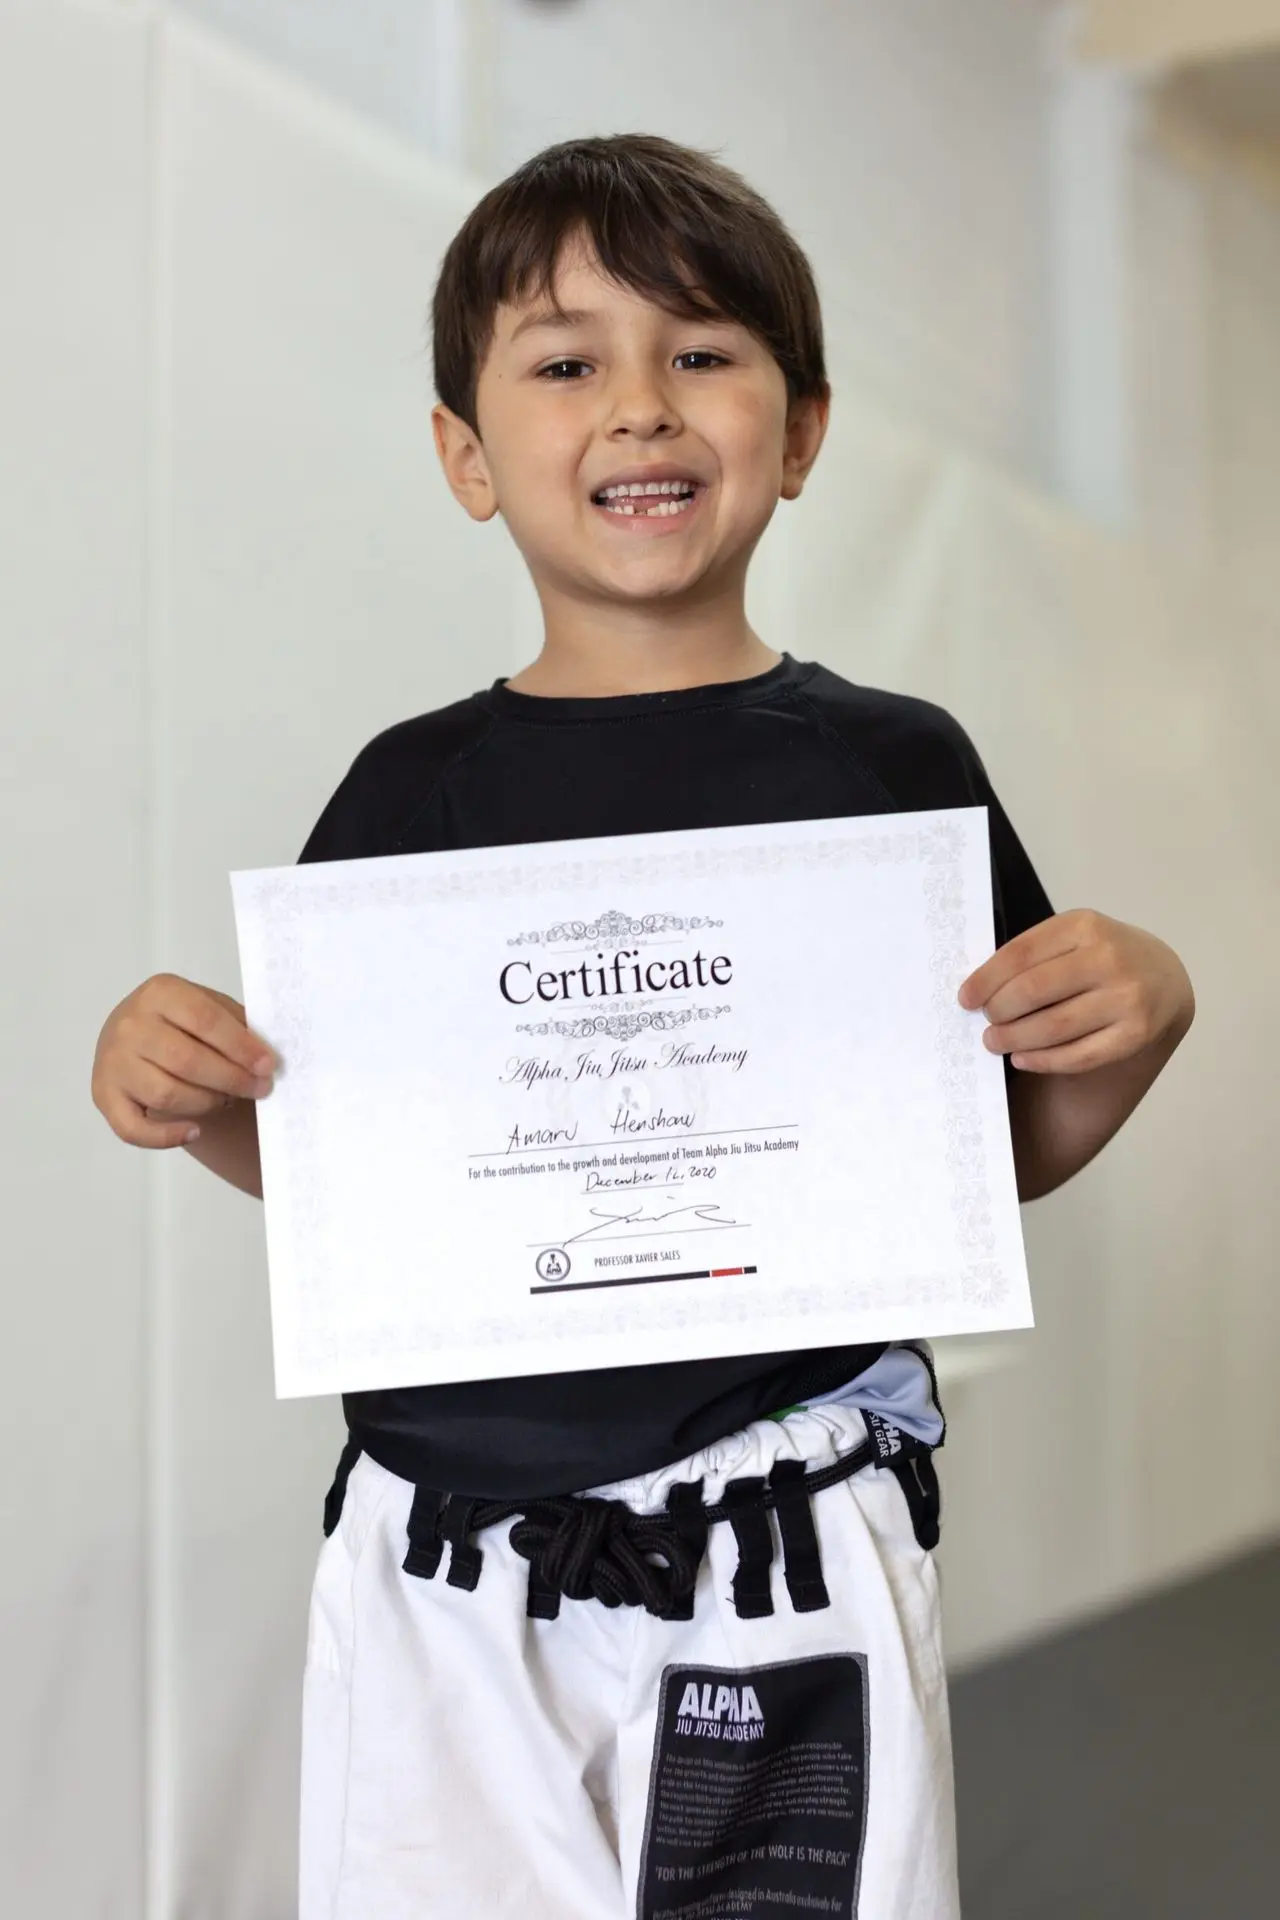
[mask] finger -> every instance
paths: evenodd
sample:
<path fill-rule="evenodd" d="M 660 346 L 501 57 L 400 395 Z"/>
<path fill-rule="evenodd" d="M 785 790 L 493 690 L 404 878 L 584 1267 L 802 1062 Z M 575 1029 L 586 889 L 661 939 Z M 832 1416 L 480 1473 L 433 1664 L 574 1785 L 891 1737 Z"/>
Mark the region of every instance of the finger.
<path fill-rule="evenodd" d="M 190 1120 L 152 1121 L 140 1104 L 122 1092 L 114 1091 L 102 1103 L 101 1110 L 117 1136 L 131 1145 L 154 1149 L 176 1148 L 187 1142 L 193 1133 L 193 1124 Z"/>
<path fill-rule="evenodd" d="M 197 1120 L 214 1111 L 220 1111 L 235 1103 L 237 1096 L 198 1086 L 166 1073 L 145 1061 L 136 1061 L 127 1077 L 121 1084 L 121 1090 L 152 1118 L 165 1122 L 177 1119 Z"/>
<path fill-rule="evenodd" d="M 255 1059 L 265 1058 L 269 1063 L 266 1071 L 274 1072 L 280 1063 L 269 1042 L 248 1025 L 245 1007 L 232 997 L 214 988 L 205 989 L 222 1005 L 227 1008 L 248 1033 Z"/>
<path fill-rule="evenodd" d="M 1001 1053 L 1032 1052 L 1041 1049 L 1062 1047 L 1114 1025 L 1116 1016 L 1110 997 L 1105 991 L 1095 990 L 1041 1009 L 1023 1018 L 1005 1023 L 992 1023 L 983 1034 L 984 1045 L 991 1051 Z"/>
<path fill-rule="evenodd" d="M 163 1018 L 250 1073 L 256 1071 L 259 1060 L 266 1056 L 266 1071 L 272 1071 L 276 1064 L 269 1047 L 243 1023 L 243 1008 L 229 998 L 174 976 L 158 1010 Z"/>
<path fill-rule="evenodd" d="M 268 1043 L 248 1027 L 246 1011 L 243 1005 L 231 996 L 214 987 L 205 986 L 201 990 L 207 993 L 226 1009 L 232 1013 L 239 1023 L 247 1028 L 257 1045 L 270 1052 Z"/>
<path fill-rule="evenodd" d="M 1096 950 L 1082 948 L 1047 958 L 1009 980 L 988 997 L 982 1008 L 991 1024 L 1007 1025 L 1021 1018 L 1104 986 L 1106 982 L 1104 968 Z"/>
<path fill-rule="evenodd" d="M 1060 956 L 1066 956 L 1087 945 L 1094 916 L 1082 909 L 1055 915 L 1028 928 L 1003 945 L 962 983 L 958 996 L 960 1004 L 968 1009 L 988 1007 L 996 995 L 1011 982 Z"/>
<path fill-rule="evenodd" d="M 257 1098 L 271 1090 L 272 1081 L 268 1075 L 257 1075 L 183 1029 L 163 1020 L 152 1023 L 138 1041 L 138 1059 L 192 1088 L 240 1098 Z M 157 1104 L 131 1085 L 129 1090 L 150 1104 Z"/>
<path fill-rule="evenodd" d="M 1108 1063 L 1114 1057 L 1109 1028 L 1089 1035 L 1071 1044 L 1026 1053 L 1018 1052 L 1009 1056 L 1016 1071 L 1043 1075 L 1084 1073 Z"/>
<path fill-rule="evenodd" d="M 148 1104 L 142 1107 L 144 1118 L 164 1125 L 181 1121 L 190 1126 L 204 1121 L 210 1113 L 225 1113 L 228 1109 L 241 1104 L 232 1096 L 202 1095 L 198 1094 L 189 1102 L 185 1099 L 174 1098 L 170 1104 L 154 1110 Z"/>

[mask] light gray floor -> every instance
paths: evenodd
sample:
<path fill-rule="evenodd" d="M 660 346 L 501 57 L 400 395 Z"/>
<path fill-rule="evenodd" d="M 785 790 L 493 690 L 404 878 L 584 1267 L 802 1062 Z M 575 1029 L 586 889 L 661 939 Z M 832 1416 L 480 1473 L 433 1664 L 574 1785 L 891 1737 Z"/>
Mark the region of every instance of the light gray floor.
<path fill-rule="evenodd" d="M 964 1920 L 1276 1920 L 1280 1913 L 1280 1548 L 1274 1549 L 954 1682 L 952 1692 Z"/>

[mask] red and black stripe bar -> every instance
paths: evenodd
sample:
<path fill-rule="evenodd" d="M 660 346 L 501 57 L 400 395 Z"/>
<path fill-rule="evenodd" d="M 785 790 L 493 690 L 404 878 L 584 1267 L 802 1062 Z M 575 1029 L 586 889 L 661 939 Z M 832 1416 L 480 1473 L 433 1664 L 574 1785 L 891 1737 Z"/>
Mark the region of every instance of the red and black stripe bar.
<path fill-rule="evenodd" d="M 580 1282 L 546 1283 L 530 1288 L 531 1294 L 538 1295 L 625 1285 L 755 1275 L 759 1269 L 754 1265 L 669 1273 L 651 1271 Z"/>

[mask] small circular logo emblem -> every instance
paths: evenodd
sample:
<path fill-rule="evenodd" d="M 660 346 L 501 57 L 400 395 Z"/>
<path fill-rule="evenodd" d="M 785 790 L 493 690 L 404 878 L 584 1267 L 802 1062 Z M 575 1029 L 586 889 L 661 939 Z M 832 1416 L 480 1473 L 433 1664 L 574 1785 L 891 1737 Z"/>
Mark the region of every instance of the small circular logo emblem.
<path fill-rule="evenodd" d="M 566 1253 L 558 1249 L 546 1249 L 537 1256 L 536 1267 L 537 1273 L 542 1280 L 550 1282 L 560 1282 L 566 1278 L 571 1268 L 571 1263 Z"/>

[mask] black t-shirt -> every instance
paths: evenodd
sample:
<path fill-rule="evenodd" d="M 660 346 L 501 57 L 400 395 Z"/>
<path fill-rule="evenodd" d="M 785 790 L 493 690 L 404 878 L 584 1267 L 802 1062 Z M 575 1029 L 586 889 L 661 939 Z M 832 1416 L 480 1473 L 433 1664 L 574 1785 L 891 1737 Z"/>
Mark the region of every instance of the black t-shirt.
<path fill-rule="evenodd" d="M 984 805 L 989 809 L 996 947 L 1054 911 L 965 731 L 944 709 L 915 697 L 853 685 L 820 666 L 784 657 L 776 667 L 752 679 L 669 692 L 604 698 L 549 698 L 518 693 L 501 682 L 454 705 L 393 725 L 362 749 L 311 832 L 299 860 L 320 861 L 614 835 Z M 399 1475 L 439 1489 L 514 1498 L 579 1490 L 663 1466 L 763 1416 L 845 1383 L 884 1350 L 880 1343 L 351 1393 L 343 1398 L 350 1432 L 374 1458 Z"/>

